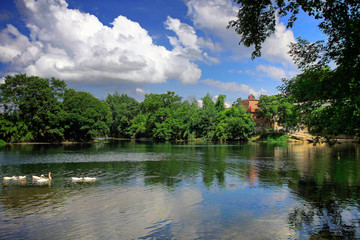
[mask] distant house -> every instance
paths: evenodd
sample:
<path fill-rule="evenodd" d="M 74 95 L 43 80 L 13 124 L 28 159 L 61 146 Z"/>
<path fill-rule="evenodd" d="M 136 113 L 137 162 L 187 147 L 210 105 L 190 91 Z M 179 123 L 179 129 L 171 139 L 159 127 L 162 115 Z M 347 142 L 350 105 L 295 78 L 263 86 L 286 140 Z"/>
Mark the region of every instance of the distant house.
<path fill-rule="evenodd" d="M 252 94 L 250 94 L 247 100 L 241 100 L 242 105 L 247 109 L 247 112 L 251 114 L 251 115 L 254 119 L 256 124 L 259 125 L 263 125 L 265 122 L 265 120 L 259 118 L 259 109 L 258 104 L 259 100 L 255 99 L 254 95 Z"/>

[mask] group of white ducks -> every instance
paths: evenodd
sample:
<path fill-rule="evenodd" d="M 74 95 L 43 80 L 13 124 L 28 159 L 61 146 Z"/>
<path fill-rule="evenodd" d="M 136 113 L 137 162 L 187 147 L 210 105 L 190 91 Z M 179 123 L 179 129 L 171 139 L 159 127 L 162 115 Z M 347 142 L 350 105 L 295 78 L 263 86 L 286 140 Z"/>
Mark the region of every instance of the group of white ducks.
<path fill-rule="evenodd" d="M 40 183 L 50 182 L 52 180 L 51 176 L 51 172 L 48 172 L 48 177 L 46 177 L 42 174 L 41 176 L 32 176 L 32 180 L 35 182 Z M 71 177 L 73 183 L 74 182 L 92 182 L 96 181 L 96 178 L 94 177 Z M 11 177 L 3 177 L 3 180 L 6 181 L 12 180 L 13 181 L 24 181 L 26 180 L 26 176 L 13 176 Z"/>

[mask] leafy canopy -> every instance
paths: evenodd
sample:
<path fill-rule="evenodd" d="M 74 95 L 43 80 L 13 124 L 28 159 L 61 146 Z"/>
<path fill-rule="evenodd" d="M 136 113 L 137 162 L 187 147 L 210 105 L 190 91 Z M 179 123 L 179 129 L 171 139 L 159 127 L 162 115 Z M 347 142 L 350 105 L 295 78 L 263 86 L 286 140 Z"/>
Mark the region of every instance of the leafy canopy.
<path fill-rule="evenodd" d="M 240 36 L 240 43 L 246 46 L 254 46 L 255 48 L 252 54 L 252 58 L 261 56 L 261 47 L 263 42 L 274 33 L 276 24 L 276 14 L 280 17 L 288 17 L 287 27 L 292 27 L 301 11 L 319 21 L 318 27 L 327 37 L 326 41 L 321 39 L 314 44 L 300 37 L 296 43 L 291 43 L 289 52 L 295 63 L 305 72 L 294 78 L 285 81 L 280 88 L 286 95 L 298 103 L 302 114 L 302 121 L 310 126 L 316 134 L 330 137 L 341 133 L 360 136 L 359 125 L 360 87 L 360 2 L 352 0 L 288 0 L 260 0 L 256 1 L 250 0 L 235 0 L 240 6 L 237 19 L 229 22 L 229 27 L 233 27 Z M 332 71 L 326 66 L 331 62 L 336 66 Z M 347 119 L 347 125 L 343 122 Z M 310 115 L 311 110 L 314 114 Z"/>

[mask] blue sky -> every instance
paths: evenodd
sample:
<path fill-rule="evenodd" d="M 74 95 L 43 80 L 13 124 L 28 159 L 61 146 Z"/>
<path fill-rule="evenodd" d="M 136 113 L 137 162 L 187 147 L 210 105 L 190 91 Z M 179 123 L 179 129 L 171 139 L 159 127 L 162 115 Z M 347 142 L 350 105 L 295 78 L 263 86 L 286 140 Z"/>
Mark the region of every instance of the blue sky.
<path fill-rule="evenodd" d="M 192 98 L 201 99 L 207 92 L 214 96 L 225 93 L 228 104 L 240 97 L 245 98 L 252 92 L 257 98 L 262 94 L 275 95 L 283 77 L 288 78 L 300 73 L 288 55 L 288 45 L 300 36 L 311 41 L 325 39 L 318 30 L 315 21 L 301 14 L 293 29 L 286 29 L 281 18 L 278 22 L 275 34 L 264 43 L 262 57 L 254 60 L 250 58 L 251 49 L 238 45 L 239 37 L 232 29 L 226 29 L 227 22 L 235 17 L 239 7 L 230 0 L 64 0 L 2 0 L 0 8 L 0 78 L 10 74 L 21 73 L 65 80 L 69 87 L 82 91 L 87 91 L 101 99 L 114 92 L 125 93 L 141 101 L 146 93 L 163 93 L 167 91 L 174 91 L 185 99 Z"/>

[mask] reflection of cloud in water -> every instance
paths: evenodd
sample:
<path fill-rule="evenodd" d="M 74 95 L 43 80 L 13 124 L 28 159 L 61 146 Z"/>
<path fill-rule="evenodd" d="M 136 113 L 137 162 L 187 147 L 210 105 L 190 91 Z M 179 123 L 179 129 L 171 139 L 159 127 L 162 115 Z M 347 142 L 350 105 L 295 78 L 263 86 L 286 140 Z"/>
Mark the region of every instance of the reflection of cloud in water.
<path fill-rule="evenodd" d="M 77 195 L 66 200 L 65 206 L 59 217 L 65 218 L 65 222 L 60 222 L 61 227 L 59 227 L 55 236 L 62 237 L 69 234 L 73 237 L 83 238 L 87 236 L 91 238 L 130 239 L 134 239 L 149 235 L 154 232 L 159 231 L 166 226 L 171 225 L 168 231 L 177 233 L 186 238 L 197 238 L 194 221 L 199 213 L 197 208 L 197 204 L 202 201 L 201 193 L 192 188 L 183 188 L 179 191 L 173 192 L 169 192 L 159 187 L 154 187 L 149 189 L 142 186 L 136 186 L 134 187 L 111 187 L 101 189 L 101 192 L 94 193 L 88 192 L 81 196 Z M 50 232 L 46 234 L 54 236 L 54 232 Z M 186 229 L 186 232 L 181 232 L 182 229 Z"/>

